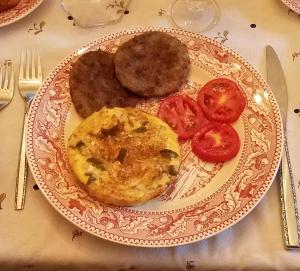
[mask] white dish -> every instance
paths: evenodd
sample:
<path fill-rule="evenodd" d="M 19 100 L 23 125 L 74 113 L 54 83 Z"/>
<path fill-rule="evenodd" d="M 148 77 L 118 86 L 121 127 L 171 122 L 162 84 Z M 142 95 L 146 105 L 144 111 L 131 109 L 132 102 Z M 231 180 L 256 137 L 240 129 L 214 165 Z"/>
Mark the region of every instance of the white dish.
<path fill-rule="evenodd" d="M 13 8 L 6 11 L 0 13 L 0 27 L 2 27 L 13 23 L 21 19 L 29 14 L 35 10 L 43 1 L 44 0 L 21 0 L 18 5 Z"/>
<path fill-rule="evenodd" d="M 299 14 L 300 14 L 300 0 L 281 0 L 285 5 L 295 12 Z"/>
<path fill-rule="evenodd" d="M 70 169 L 66 153 L 66 143 L 70 134 L 81 120 L 73 107 L 69 93 L 69 72 L 72 64 L 83 52 L 100 49 L 115 52 L 120 44 L 136 35 L 152 29 L 141 30 L 117 33 L 95 41 L 78 50 L 64 60 L 54 69 L 37 94 L 32 104 L 29 114 L 27 132 L 27 155 L 33 175 L 41 190 L 52 205 L 65 217 L 79 227 L 96 236 L 112 241 L 128 245 L 158 247 L 180 245 L 207 238 L 220 232 L 233 225 L 250 212 L 262 198 L 270 186 L 277 171 L 282 151 L 282 129 L 280 115 L 277 105 L 272 93 L 265 82 L 255 69 L 236 53 L 215 41 L 200 35 L 180 30 L 159 29 L 177 37 L 187 45 L 191 61 L 191 71 L 188 82 L 180 91 L 195 98 L 199 87 L 212 78 L 226 77 L 235 81 L 242 88 L 247 100 L 247 105 L 241 117 L 234 125 L 240 135 L 241 143 L 241 150 L 235 158 L 225 164 L 212 164 L 201 161 L 192 153 L 189 141 L 182 144 L 182 164 L 176 184 L 171 186 L 162 196 L 136 208 L 123 208 L 103 205 L 89 196 L 78 184 Z M 137 107 L 156 115 L 159 99 L 153 98 L 141 100 Z"/>

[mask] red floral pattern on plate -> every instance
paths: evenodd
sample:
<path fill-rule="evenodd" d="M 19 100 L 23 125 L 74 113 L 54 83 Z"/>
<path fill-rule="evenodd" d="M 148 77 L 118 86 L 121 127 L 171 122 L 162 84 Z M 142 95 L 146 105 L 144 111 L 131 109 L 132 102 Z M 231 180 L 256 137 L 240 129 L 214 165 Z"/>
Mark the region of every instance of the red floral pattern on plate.
<path fill-rule="evenodd" d="M 300 14 L 300 0 L 281 0 L 285 5 L 295 12 L 299 14 Z"/>
<path fill-rule="evenodd" d="M 0 12 L 0 27 L 13 23 L 24 17 L 30 13 L 40 5 L 43 1 L 44 0 L 21 0 L 17 6 L 4 12 Z"/>
<path fill-rule="evenodd" d="M 260 75 L 241 57 L 230 49 L 213 40 L 200 35 L 180 30 L 159 29 L 177 37 L 188 46 L 191 63 L 191 70 L 188 83 L 179 90 L 194 97 L 202 84 L 215 77 L 226 77 L 235 81 L 242 89 L 247 100 L 247 105 L 241 117 L 234 125 L 238 131 L 241 139 L 241 151 L 234 159 L 223 164 L 208 164 L 198 159 L 192 152 L 188 142 L 182 143 L 182 165 L 176 183 L 167 190 L 164 195 L 141 206 L 133 208 L 125 208 L 103 205 L 91 197 L 79 186 L 70 169 L 65 149 L 67 139 L 74 128 L 81 121 L 70 100 L 68 78 L 71 65 L 79 55 L 88 50 L 100 49 L 114 52 L 124 41 L 151 28 L 114 34 L 93 42 L 78 50 L 64 60 L 54 69 L 37 94 L 33 102 L 29 113 L 27 133 L 27 154 L 32 172 L 41 190 L 52 205 L 65 217 L 79 227 L 99 237 L 124 244 L 140 246 L 169 246 L 185 244 L 212 236 L 231 226 L 251 211 L 268 190 L 276 173 L 280 159 L 282 147 L 282 129 L 279 112 L 272 93 Z M 159 99 L 142 99 L 137 107 L 156 115 Z"/>

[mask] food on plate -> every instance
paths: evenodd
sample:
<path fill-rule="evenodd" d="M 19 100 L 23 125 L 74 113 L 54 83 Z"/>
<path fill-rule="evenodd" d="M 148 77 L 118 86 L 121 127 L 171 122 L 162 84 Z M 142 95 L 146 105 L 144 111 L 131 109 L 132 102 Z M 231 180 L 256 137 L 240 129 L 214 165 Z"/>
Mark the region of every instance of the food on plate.
<path fill-rule="evenodd" d="M 179 87 L 186 81 L 189 70 L 189 64 L 190 62 L 187 47 L 178 39 L 166 33 L 155 31 L 150 31 L 134 37 L 126 42 L 118 48 L 114 59 L 115 65 L 116 75 L 122 85 L 137 94 L 147 97 L 161 96 L 178 91 Z"/>
<path fill-rule="evenodd" d="M 109 108 L 118 107 L 135 106 L 138 99 L 136 95 L 123 88 L 115 76 L 114 61 L 114 55 L 110 53 L 99 50 L 97 51 L 91 51 L 86 53 L 79 57 L 72 67 L 69 80 L 71 98 L 77 112 L 84 118 L 86 118 L 94 112 L 98 111 L 104 106 Z"/>
<path fill-rule="evenodd" d="M 158 110 L 158 116 L 163 120 L 168 123 L 171 128 L 175 131 L 180 139 L 184 140 L 192 137 L 200 128 L 206 121 L 204 117 L 203 113 L 199 105 L 191 98 L 187 96 L 179 95 L 174 96 L 170 96 L 164 99 L 161 103 Z"/>
<path fill-rule="evenodd" d="M 16 6 L 20 1 L 21 0 L 0 0 L 0 12 L 3 12 L 8 10 Z"/>
<path fill-rule="evenodd" d="M 131 206 L 141 204 L 159 195 L 166 189 L 168 185 L 174 181 L 179 170 L 180 160 L 180 147 L 176 135 L 166 123 L 154 116 L 134 108 L 119 108 L 117 107 L 110 109 L 104 107 L 98 112 L 94 113 L 83 121 L 75 130 L 72 134 L 69 139 L 67 152 L 72 170 L 89 193 L 103 203 L 125 206 Z"/>
<path fill-rule="evenodd" d="M 236 156 L 240 148 L 240 142 L 239 137 L 237 133 L 233 127 L 229 124 L 225 123 L 215 123 L 211 122 L 204 126 L 196 133 L 192 139 L 192 149 L 195 154 L 201 159 L 208 162 L 223 162 L 227 161 Z"/>
<path fill-rule="evenodd" d="M 197 100 L 207 118 L 212 121 L 231 123 L 237 120 L 244 109 L 246 104 L 245 98 L 242 92 L 236 83 L 228 79 L 224 78 L 218 78 L 208 82 L 203 86 L 198 94 Z"/>
<path fill-rule="evenodd" d="M 237 120 L 245 107 L 246 103 L 245 98 L 238 86 L 231 80 L 223 78 L 219 78 L 210 81 L 203 86 L 198 94 L 198 103 L 188 96 L 184 95 L 176 95 L 165 98 L 160 104 L 158 111 L 158 116 L 163 120 L 168 123 L 171 128 L 178 134 L 179 139 L 183 140 L 192 138 L 191 142 L 193 152 L 201 159 L 208 162 L 224 162 L 231 159 L 236 156 L 240 148 L 240 140 L 238 135 L 234 128 L 229 123 Z"/>

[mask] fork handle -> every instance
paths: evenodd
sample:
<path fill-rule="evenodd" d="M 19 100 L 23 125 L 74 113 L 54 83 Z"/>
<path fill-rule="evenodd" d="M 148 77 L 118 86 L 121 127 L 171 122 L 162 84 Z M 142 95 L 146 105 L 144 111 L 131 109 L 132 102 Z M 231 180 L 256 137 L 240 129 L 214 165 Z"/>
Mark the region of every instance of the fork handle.
<path fill-rule="evenodd" d="M 284 136 L 284 146 L 281 165 L 280 175 L 281 197 L 282 213 L 285 241 L 286 248 L 300 248 L 299 229 L 299 219 L 298 208 L 297 208 L 295 191 L 291 166 L 289 155 L 288 146 L 286 136 Z"/>
<path fill-rule="evenodd" d="M 30 101 L 26 101 L 25 104 L 25 109 L 23 121 L 22 137 L 21 141 L 19 157 L 18 170 L 18 174 L 16 183 L 15 202 L 15 210 L 22 210 L 24 209 L 26 190 L 27 182 L 28 166 L 26 156 L 26 129 L 25 129 L 27 121 L 27 113 L 30 105 Z"/>

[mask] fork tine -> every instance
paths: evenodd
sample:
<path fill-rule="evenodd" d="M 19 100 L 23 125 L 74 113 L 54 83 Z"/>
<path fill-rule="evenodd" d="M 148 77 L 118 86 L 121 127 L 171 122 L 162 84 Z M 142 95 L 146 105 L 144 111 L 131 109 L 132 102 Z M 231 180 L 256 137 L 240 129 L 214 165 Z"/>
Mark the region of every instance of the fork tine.
<path fill-rule="evenodd" d="M 34 50 L 30 50 L 31 58 L 31 78 L 36 78 L 36 60 L 35 62 L 36 54 L 36 50 L 32 49 Z"/>
<path fill-rule="evenodd" d="M 10 88 L 14 89 L 15 85 L 14 70 L 13 63 L 11 67 L 12 71 L 11 69 L 12 77 L 11 84 Z"/>
<path fill-rule="evenodd" d="M 39 53 L 36 49 L 37 59 L 37 78 L 40 80 L 42 80 L 42 71 L 40 57 Z"/>
<path fill-rule="evenodd" d="M 30 63 L 31 53 L 29 49 L 26 49 L 26 64 L 25 73 L 25 77 L 26 79 L 30 79 Z"/>
<path fill-rule="evenodd" d="M 10 69 L 10 78 L 8 88 L 8 89 L 12 90 L 10 89 L 14 89 L 14 75 L 13 64 L 11 60 L 8 61 L 8 62 Z"/>
<path fill-rule="evenodd" d="M 3 64 L 4 63 L 0 62 L 0 90 L 2 88 L 3 80 Z"/>
<path fill-rule="evenodd" d="M 26 53 L 25 49 L 22 49 L 21 52 L 20 68 L 19 69 L 19 79 L 24 79 L 24 73 L 25 61 Z"/>
<path fill-rule="evenodd" d="M 9 66 L 7 65 L 9 65 L 7 60 L 5 60 L 4 63 L 4 80 L 3 87 L 4 89 L 8 89 L 9 79 L 10 75 L 9 70 Z"/>

